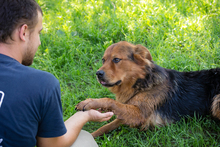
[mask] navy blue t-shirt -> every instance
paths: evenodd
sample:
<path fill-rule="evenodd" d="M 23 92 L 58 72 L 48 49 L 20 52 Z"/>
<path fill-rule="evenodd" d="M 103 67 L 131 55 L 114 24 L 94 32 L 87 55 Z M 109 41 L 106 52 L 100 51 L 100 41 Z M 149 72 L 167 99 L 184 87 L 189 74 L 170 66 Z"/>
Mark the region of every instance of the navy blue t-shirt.
<path fill-rule="evenodd" d="M 23 65 L 14 59 L 4 55 L 0 53 L 0 146 L 7 147 L 17 147 L 15 146 L 24 147 L 32 147 L 36 145 L 36 136 L 43 137 L 56 137 L 61 136 L 66 133 L 66 129 L 64 123 L 62 115 L 62 110 L 60 88 L 59 82 L 52 74 L 29 67 Z"/>

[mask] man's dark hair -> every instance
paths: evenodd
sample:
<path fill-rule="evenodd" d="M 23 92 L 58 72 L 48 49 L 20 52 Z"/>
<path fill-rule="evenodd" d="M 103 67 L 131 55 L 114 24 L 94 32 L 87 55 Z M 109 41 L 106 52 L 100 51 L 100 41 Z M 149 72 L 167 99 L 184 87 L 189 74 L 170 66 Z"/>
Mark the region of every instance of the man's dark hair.
<path fill-rule="evenodd" d="M 24 25 L 22 24 L 27 24 L 29 29 L 33 29 L 36 25 L 38 21 L 38 10 L 43 15 L 42 11 L 40 7 L 35 0 L 0 0 L 0 43 L 6 43 L 6 40 L 10 37 L 13 41 L 12 36 L 12 34 L 14 30 L 18 27 Z"/>

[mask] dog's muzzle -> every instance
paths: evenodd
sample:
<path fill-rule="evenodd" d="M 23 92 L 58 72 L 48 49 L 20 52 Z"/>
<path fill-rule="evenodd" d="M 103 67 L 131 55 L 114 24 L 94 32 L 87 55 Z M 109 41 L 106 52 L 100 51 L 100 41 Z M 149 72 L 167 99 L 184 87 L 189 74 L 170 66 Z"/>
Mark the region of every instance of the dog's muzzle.
<path fill-rule="evenodd" d="M 100 83 L 104 86 L 108 87 L 112 87 L 116 85 L 119 85 L 121 82 L 121 80 L 117 81 L 118 82 L 111 84 L 110 82 L 109 84 L 107 80 L 106 82 L 105 76 L 105 72 L 102 70 L 100 70 L 96 72 L 97 78 Z"/>

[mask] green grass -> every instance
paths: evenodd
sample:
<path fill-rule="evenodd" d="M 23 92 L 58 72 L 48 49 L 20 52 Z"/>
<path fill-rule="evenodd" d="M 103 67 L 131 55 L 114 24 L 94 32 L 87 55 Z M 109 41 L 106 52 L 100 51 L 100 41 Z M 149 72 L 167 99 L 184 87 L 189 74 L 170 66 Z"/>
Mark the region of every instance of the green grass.
<path fill-rule="evenodd" d="M 37 53 L 32 67 L 50 72 L 56 76 L 60 82 L 62 94 L 63 115 L 65 120 L 76 112 L 74 109 L 77 103 L 88 98 L 115 97 L 107 89 L 103 87 L 96 81 L 95 72 L 101 65 L 101 58 L 106 48 L 113 43 L 123 40 L 136 44 L 141 44 L 147 47 L 150 51 L 155 62 L 162 67 L 183 71 L 198 70 L 219 67 L 220 63 L 220 0 L 166 0 L 97 0 L 37 0 L 44 12 L 43 25 L 44 29 L 41 36 L 41 40 L 42 44 Z M 153 129 L 141 132 L 137 129 L 122 126 L 110 133 L 96 139 L 99 145 L 105 147 L 122 147 L 169 146 L 199 146 L 220 146 L 220 124 L 208 118 L 189 118 L 187 123 L 183 120 L 175 124 L 165 127 Z M 85 125 L 84 129 L 90 132 L 94 131 L 107 122 L 97 123 L 90 122 Z"/>

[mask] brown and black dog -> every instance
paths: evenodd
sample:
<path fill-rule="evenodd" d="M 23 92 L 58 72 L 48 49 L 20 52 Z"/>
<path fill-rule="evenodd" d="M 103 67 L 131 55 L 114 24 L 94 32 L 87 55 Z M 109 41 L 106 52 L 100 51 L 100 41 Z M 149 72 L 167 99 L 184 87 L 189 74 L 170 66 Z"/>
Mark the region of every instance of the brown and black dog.
<path fill-rule="evenodd" d="M 94 99 L 88 99 L 79 103 L 76 107 L 77 110 L 101 109 L 107 111 L 112 111 L 117 117 L 115 120 L 92 133 L 94 137 L 99 136 L 112 130 L 118 128 L 121 124 L 125 124 L 131 127 L 139 127 L 143 130 L 145 130 L 152 126 L 158 125 L 159 126 L 168 124 L 180 120 L 181 117 L 188 116 L 194 116 L 194 112 L 200 115 L 205 115 L 210 114 L 220 120 L 220 69 L 218 68 L 214 69 L 190 72 L 180 72 L 173 70 L 163 68 L 157 65 L 152 61 L 152 57 L 148 49 L 141 45 L 134 45 L 125 41 L 121 41 L 110 46 L 106 50 L 102 59 L 103 65 L 96 73 L 98 81 L 104 86 L 108 88 L 116 96 L 116 100 L 108 98 Z"/>

